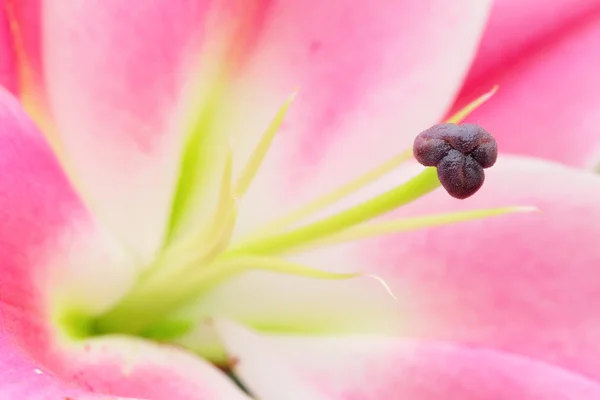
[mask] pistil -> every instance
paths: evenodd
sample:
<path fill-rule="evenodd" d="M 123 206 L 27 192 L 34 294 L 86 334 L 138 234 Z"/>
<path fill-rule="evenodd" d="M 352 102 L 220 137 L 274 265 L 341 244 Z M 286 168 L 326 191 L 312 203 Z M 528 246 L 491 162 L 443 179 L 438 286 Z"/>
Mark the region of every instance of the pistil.
<path fill-rule="evenodd" d="M 251 270 L 265 270 L 277 273 L 320 279 L 351 279 L 361 275 L 360 271 L 352 273 L 334 273 L 312 268 L 286 260 L 282 257 L 285 253 L 407 230 L 517 212 L 533 211 L 527 207 L 509 207 L 416 217 L 393 221 L 372 222 L 372 220 L 416 200 L 438 188 L 440 184 L 440 170 L 429 166 L 411 179 L 385 192 L 336 214 L 307 224 L 300 224 L 305 218 L 339 201 L 393 170 L 399 165 L 411 158 L 411 151 L 402 152 L 370 171 L 278 220 L 268 223 L 250 235 L 235 243 L 230 243 L 237 216 L 237 207 L 258 172 L 270 146 L 294 98 L 296 93 L 289 97 L 278 111 L 237 179 L 232 178 L 232 152 L 230 147 L 224 159 L 217 204 L 211 221 L 205 228 L 189 230 L 189 235 L 168 242 L 163 252 L 141 276 L 137 284 L 115 307 L 94 319 L 91 330 L 97 334 L 115 332 L 154 336 L 180 335 L 191 325 L 170 319 L 174 312 L 199 299 L 228 279 Z M 180 209 L 174 212 L 175 222 L 181 222 L 182 205 L 192 200 L 180 197 L 194 190 L 185 185 L 194 185 L 192 173 L 182 171 L 175 204 Z M 496 88 L 468 105 L 449 121 L 456 124 L 495 93 Z M 480 140 L 466 150 L 459 146 L 464 158 L 481 160 L 481 151 L 475 148 L 484 142 Z M 440 142 L 445 153 L 437 150 L 441 155 L 434 165 L 448 157 L 449 151 L 457 151 L 451 147 L 462 141 Z M 206 139 L 207 122 L 198 122 L 198 128 Z M 423 144 L 431 147 L 435 140 L 448 138 L 443 135 Z M 427 148 L 417 158 L 430 157 Z M 453 164 L 454 171 L 461 173 L 460 165 Z M 481 169 L 489 165 L 478 164 Z"/>

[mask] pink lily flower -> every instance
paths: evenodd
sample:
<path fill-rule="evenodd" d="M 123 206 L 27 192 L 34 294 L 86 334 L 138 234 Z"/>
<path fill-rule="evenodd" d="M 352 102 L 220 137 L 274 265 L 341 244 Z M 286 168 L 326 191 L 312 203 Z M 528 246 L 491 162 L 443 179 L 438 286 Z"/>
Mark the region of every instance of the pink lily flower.
<path fill-rule="evenodd" d="M 460 84 L 472 62 L 490 11 L 490 2 L 480 0 L 370 1 L 364 8 L 350 2 L 158 0 L 96 1 L 3 0 L 0 13 L 0 105 L 0 211 L 0 399 L 332 399 L 591 399 L 600 398 L 600 345 L 596 339 L 600 321 L 596 316 L 600 285 L 594 277 L 600 261 L 596 240 L 600 231 L 600 176 L 553 162 L 519 156 L 503 157 L 486 175 L 486 185 L 473 197 L 460 202 L 441 190 L 431 169 L 400 168 L 380 179 L 363 179 L 343 196 L 331 196 L 317 204 L 310 201 L 389 159 L 395 167 L 406 158 L 414 135 L 439 121 L 454 102 L 454 112 L 490 88 L 479 89 L 511 60 L 525 56 L 528 47 L 554 32 L 548 15 L 522 38 L 497 36 L 502 15 L 518 15 L 514 1 L 499 1 L 466 86 Z M 562 106 L 564 99 L 539 93 L 534 99 L 557 104 L 543 118 L 560 117 L 556 109 L 589 122 L 573 128 L 570 142 L 537 129 L 533 118 L 517 139 L 507 109 L 529 103 L 519 96 L 540 67 L 544 79 L 568 66 L 564 60 L 544 66 L 550 55 L 529 60 L 530 70 L 514 68 L 496 97 L 473 113 L 471 119 L 497 128 L 499 142 L 514 152 L 544 156 L 578 166 L 592 165 L 592 109 Z M 555 1 L 570 22 L 589 13 L 591 0 L 573 8 Z M 513 205 L 533 205 L 544 213 L 509 215 Z M 587 99 L 596 99 L 575 70 L 571 78 Z M 218 366 L 232 372 L 247 390 L 241 390 Z M 298 86 L 300 91 L 293 105 L 289 96 Z"/>

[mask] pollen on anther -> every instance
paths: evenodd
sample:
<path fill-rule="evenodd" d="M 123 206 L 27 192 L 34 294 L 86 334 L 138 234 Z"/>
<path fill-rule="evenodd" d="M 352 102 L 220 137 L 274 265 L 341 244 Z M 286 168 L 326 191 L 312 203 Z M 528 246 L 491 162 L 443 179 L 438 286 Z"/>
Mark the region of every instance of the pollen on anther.
<path fill-rule="evenodd" d="M 420 133 L 414 140 L 413 153 L 417 161 L 426 166 L 436 166 L 440 182 L 449 194 L 455 198 L 462 199 L 469 197 L 478 191 L 484 183 L 485 177 L 484 168 L 488 168 L 494 165 L 497 159 L 497 143 L 491 134 L 476 124 L 466 124 L 458 125 L 450 123 L 436 125 Z"/>

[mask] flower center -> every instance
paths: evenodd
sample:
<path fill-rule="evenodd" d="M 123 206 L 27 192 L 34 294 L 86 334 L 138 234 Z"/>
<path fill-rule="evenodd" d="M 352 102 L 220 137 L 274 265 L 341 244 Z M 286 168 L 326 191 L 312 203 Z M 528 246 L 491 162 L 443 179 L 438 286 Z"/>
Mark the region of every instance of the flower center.
<path fill-rule="evenodd" d="M 239 175 L 234 179 L 232 172 L 233 157 L 230 150 L 223 155 L 218 185 L 216 206 L 209 223 L 184 235 L 177 234 L 178 225 L 187 213 L 184 204 L 189 204 L 190 196 L 180 195 L 194 190 L 186 185 L 196 184 L 198 180 L 186 175 L 192 162 L 184 156 L 180 183 L 186 189 L 177 193 L 175 202 L 178 207 L 173 213 L 168 242 L 160 255 L 141 275 L 131 291 L 112 308 L 101 315 L 94 317 L 86 327 L 86 335 L 113 333 L 123 333 L 165 339 L 175 338 L 185 333 L 194 325 L 194 321 L 171 318 L 177 311 L 205 295 L 219 285 L 233 277 L 250 270 L 265 270 L 277 273 L 320 279 L 349 279 L 357 277 L 362 273 L 335 273 L 317 269 L 290 261 L 284 257 L 287 253 L 390 233 L 514 212 L 531 210 L 524 207 L 508 207 L 375 222 L 371 220 L 411 202 L 443 185 L 452 196 L 465 199 L 483 185 L 483 169 L 492 165 L 495 160 L 495 142 L 488 133 L 473 125 L 455 125 L 490 97 L 496 89 L 477 99 L 443 125 L 437 125 L 420 134 L 415 141 L 414 149 L 402 152 L 373 169 L 277 220 L 269 222 L 248 236 L 232 242 L 232 233 L 236 222 L 238 206 L 252 183 L 295 95 L 287 99 L 268 127 Z M 305 219 L 346 197 L 393 170 L 414 155 L 417 160 L 428 167 L 411 179 L 387 191 L 338 213 L 313 222 L 301 224 Z"/>

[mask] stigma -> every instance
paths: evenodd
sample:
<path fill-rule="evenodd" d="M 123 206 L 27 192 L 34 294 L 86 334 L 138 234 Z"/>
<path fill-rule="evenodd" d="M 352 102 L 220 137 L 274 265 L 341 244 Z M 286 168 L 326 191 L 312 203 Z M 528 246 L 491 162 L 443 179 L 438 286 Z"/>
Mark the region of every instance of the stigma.
<path fill-rule="evenodd" d="M 441 184 L 451 196 L 460 199 L 468 198 L 477 192 L 483 185 L 485 178 L 483 169 L 492 167 L 496 162 L 498 154 L 497 142 L 491 134 L 476 124 L 467 124 L 459 125 L 450 123 L 436 125 L 422 132 L 415 138 L 413 148 L 414 156 L 418 162 L 425 166 L 436 167 L 439 179 Z"/>

